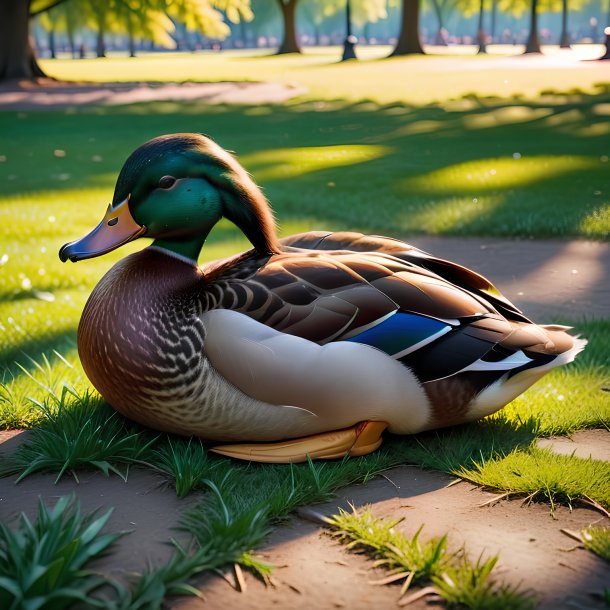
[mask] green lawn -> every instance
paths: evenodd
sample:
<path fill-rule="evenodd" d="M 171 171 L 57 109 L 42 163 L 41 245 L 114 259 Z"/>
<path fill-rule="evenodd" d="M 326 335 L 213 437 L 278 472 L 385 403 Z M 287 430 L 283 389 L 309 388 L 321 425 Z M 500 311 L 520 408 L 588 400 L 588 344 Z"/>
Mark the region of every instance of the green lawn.
<path fill-rule="evenodd" d="M 575 364 L 552 373 L 499 414 L 482 422 L 414 437 L 390 438 L 374 456 L 323 465 L 247 467 L 206 453 L 204 445 L 154 437 L 109 412 L 85 380 L 75 349 L 76 328 L 85 299 L 108 266 L 143 243 L 132 244 L 102 258 L 62 265 L 56 256 L 60 245 L 89 231 L 102 217 L 124 158 L 140 143 L 163 132 L 198 131 L 212 135 L 221 145 L 234 150 L 270 198 L 284 234 L 311 229 L 353 229 L 404 237 L 418 232 L 445 235 L 608 239 L 610 228 L 610 87 L 595 85 L 600 64 L 562 67 L 554 57 L 554 69 L 509 68 L 524 97 L 503 99 L 493 62 L 508 58 L 422 58 L 334 66 L 328 51 L 303 58 L 248 58 L 238 54 L 165 56 L 158 63 L 161 74 L 152 75 L 151 59 L 46 63 L 55 74 L 83 79 L 95 69 L 100 79 L 115 77 L 120 66 L 123 78 L 205 78 L 193 72 L 195 63 L 205 60 L 211 78 L 290 78 L 315 83 L 307 99 L 280 106 L 236 107 L 170 102 L 52 112 L 0 112 L 0 428 L 35 427 L 30 441 L 13 461 L 4 461 L 4 472 L 16 474 L 48 468 L 56 475 L 89 464 L 108 472 L 120 472 L 137 460 L 168 473 L 179 495 L 208 490 L 198 513 L 184 518 L 207 553 L 188 560 L 182 555 L 161 575 L 160 596 L 199 571 L 233 560 L 258 571 L 247 551 L 261 541 L 270 526 L 299 505 L 328 499 L 336 488 L 354 481 L 365 481 L 381 469 L 400 463 L 413 463 L 451 472 L 495 489 L 524 494 L 550 502 L 573 502 L 585 496 L 608 508 L 609 464 L 570 456 L 558 458 L 535 447 L 535 438 L 591 427 L 610 426 L 610 394 L 602 390 L 610 375 L 610 321 L 569 320 L 591 343 Z M 216 227 L 202 255 L 210 260 L 247 248 L 246 239 L 228 223 Z M 581 87 L 582 92 L 535 94 L 559 88 Z M 440 91 L 444 103 L 425 105 Z"/>
<path fill-rule="evenodd" d="M 580 62 L 603 55 L 602 45 L 576 45 L 572 51 L 560 50 L 556 47 L 545 47 L 545 57 L 521 57 L 522 46 L 494 45 L 489 47 L 489 54 L 476 56 L 476 47 L 426 47 L 430 55 L 387 59 L 391 47 L 359 47 L 358 52 L 361 61 L 340 63 L 341 49 L 337 47 L 307 48 L 302 56 L 288 55 L 276 56 L 269 50 L 152 54 L 143 54 L 135 60 L 122 54 L 102 59 L 73 60 L 65 59 L 43 61 L 42 66 L 50 75 L 69 80 L 110 82 L 115 81 L 268 81 L 307 87 L 306 99 L 316 99 L 360 101 L 366 99 L 380 103 L 405 102 L 419 105 L 456 99 L 472 93 L 485 97 L 537 99 L 541 92 L 580 90 L 591 93 L 596 92 L 596 83 L 607 83 L 609 79 L 603 62 Z"/>

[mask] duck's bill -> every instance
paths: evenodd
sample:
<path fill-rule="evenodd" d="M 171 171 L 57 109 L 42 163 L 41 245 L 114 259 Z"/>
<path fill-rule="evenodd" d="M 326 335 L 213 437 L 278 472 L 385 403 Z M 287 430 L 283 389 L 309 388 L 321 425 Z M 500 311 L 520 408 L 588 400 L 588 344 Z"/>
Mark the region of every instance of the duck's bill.
<path fill-rule="evenodd" d="M 129 196 L 115 207 L 109 206 L 103 219 L 91 232 L 82 238 L 64 245 L 59 252 L 59 257 L 63 263 L 69 260 L 73 262 L 99 256 L 109 252 L 137 238 L 146 232 L 146 227 L 138 224 L 131 215 L 129 208 Z"/>

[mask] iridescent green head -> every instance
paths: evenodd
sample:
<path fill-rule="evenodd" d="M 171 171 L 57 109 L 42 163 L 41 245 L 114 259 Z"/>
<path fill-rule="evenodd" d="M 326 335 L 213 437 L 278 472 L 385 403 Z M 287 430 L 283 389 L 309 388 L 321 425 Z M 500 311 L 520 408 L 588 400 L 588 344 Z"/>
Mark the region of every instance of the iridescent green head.
<path fill-rule="evenodd" d="M 141 236 L 154 238 L 156 244 L 195 259 L 212 227 L 224 216 L 240 228 L 258 251 L 265 253 L 278 252 L 273 216 L 265 197 L 236 159 L 209 138 L 199 134 L 182 133 L 162 136 L 149 141 L 134 151 L 126 161 L 118 177 L 113 199 L 102 222 L 89 234 L 81 239 L 63 246 L 60 252 L 60 259 L 76 261 L 101 255 Z"/>

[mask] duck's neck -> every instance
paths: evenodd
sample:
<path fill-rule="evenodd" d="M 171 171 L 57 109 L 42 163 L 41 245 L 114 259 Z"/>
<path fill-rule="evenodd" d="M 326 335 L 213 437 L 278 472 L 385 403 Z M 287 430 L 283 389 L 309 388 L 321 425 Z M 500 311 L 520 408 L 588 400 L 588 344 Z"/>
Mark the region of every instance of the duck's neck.
<path fill-rule="evenodd" d="M 206 235 L 197 237 L 190 240 L 155 239 L 152 245 L 158 248 L 161 248 L 177 255 L 182 258 L 188 259 L 192 261 L 196 264 L 202 248 L 207 237 L 207 233 Z"/>

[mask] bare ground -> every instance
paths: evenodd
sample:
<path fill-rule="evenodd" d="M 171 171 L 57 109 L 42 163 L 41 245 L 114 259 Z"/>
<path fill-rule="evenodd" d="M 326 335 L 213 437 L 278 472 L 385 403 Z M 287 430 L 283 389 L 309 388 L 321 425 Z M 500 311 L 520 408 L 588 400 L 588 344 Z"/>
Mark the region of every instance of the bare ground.
<path fill-rule="evenodd" d="M 78 106 L 101 105 L 122 105 L 142 102 L 163 101 L 204 101 L 210 103 L 243 104 L 276 104 L 283 103 L 305 92 L 305 87 L 262 82 L 156 83 L 135 82 L 119 83 L 77 83 L 56 81 L 45 79 L 35 84 L 28 81 L 16 81 L 0 84 L 0 110 L 55 110 Z"/>

